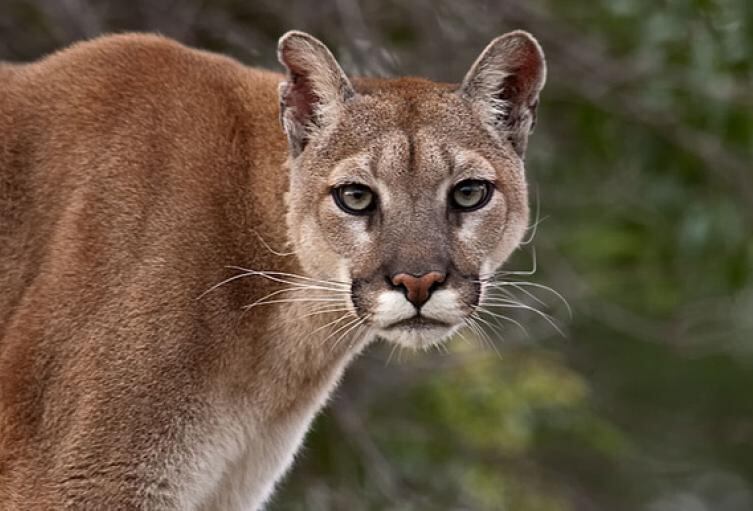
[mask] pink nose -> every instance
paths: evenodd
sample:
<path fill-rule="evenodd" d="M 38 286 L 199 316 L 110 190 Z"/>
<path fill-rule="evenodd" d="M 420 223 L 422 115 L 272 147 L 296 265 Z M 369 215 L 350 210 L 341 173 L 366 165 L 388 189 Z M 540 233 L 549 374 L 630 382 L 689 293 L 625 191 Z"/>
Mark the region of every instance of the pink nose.
<path fill-rule="evenodd" d="M 406 291 L 406 298 L 417 307 L 421 307 L 429 298 L 432 291 L 435 286 L 445 281 L 446 274 L 437 271 L 433 271 L 419 276 L 415 276 L 405 273 L 394 275 L 391 279 L 392 284 L 397 287 L 403 287 Z"/>

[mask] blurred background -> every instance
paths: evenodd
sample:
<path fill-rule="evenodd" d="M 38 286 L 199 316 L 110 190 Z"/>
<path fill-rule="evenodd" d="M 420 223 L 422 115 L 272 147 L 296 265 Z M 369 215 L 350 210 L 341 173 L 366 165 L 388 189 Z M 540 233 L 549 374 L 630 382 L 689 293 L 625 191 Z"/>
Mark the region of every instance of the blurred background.
<path fill-rule="evenodd" d="M 107 32 L 156 31 L 194 46 L 229 54 L 250 65 L 280 69 L 275 60 L 275 40 L 289 28 L 307 30 L 328 43 L 349 73 L 387 76 L 409 74 L 458 82 L 490 38 L 521 27 L 538 36 L 548 57 L 549 73 L 527 159 L 535 224 L 528 242 L 507 265 L 506 281 L 532 283 L 505 285 L 518 304 L 484 317 L 486 344 L 468 335 L 435 352 L 413 354 L 375 345 L 351 370 L 326 411 L 317 419 L 297 462 L 269 510 L 753 511 L 753 92 L 753 2 L 746 0 L 616 0 L 608 2 L 538 0 L 454 1 L 341 0 L 316 2 L 268 0 L 105 1 L 101 0 L 0 0 L 0 59 L 30 61 L 76 40 Z M 549 289 L 562 293 L 573 312 Z"/>

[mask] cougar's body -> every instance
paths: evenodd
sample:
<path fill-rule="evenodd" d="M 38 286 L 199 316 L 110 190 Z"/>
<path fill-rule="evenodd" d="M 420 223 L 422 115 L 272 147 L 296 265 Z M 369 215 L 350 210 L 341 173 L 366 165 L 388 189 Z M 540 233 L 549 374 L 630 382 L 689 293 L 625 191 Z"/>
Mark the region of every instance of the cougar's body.
<path fill-rule="evenodd" d="M 198 297 L 227 274 L 226 265 L 237 264 L 300 273 L 293 257 L 278 257 L 258 243 L 257 231 L 271 244 L 285 245 L 285 208 L 278 191 L 288 189 L 286 141 L 279 127 L 277 89 L 282 75 L 246 68 L 231 60 L 188 49 L 158 37 L 125 36 L 81 44 L 34 64 L 4 69 L 0 95 L 0 411 L 0 506 L 4 509 L 103 509 L 155 507 L 186 509 L 216 501 L 216 509 L 252 508 L 269 492 L 271 484 L 292 455 L 308 420 L 344 365 L 347 353 L 319 351 L 314 338 L 290 350 L 304 324 L 288 324 L 297 314 L 286 307 L 244 312 L 242 307 L 269 291 L 266 281 L 239 282 Z"/>
<path fill-rule="evenodd" d="M 386 290 L 381 268 L 398 257 L 417 267 L 420 250 L 389 251 L 386 242 L 401 243 L 385 227 L 377 234 L 335 208 L 323 181 L 306 181 L 316 174 L 327 180 L 349 157 L 398 165 L 407 139 L 426 137 L 419 124 L 452 89 L 420 80 L 361 81 L 352 86 L 323 46 L 306 34 L 294 33 L 281 43 L 281 59 L 288 69 L 287 75 L 249 68 L 227 58 L 187 48 L 168 39 L 146 35 L 111 36 L 75 45 L 32 64 L 0 66 L 0 508 L 4 510 L 80 509 L 249 510 L 261 507 L 290 463 L 310 423 L 354 354 L 378 335 L 406 344 L 415 329 L 390 333 L 389 317 L 405 321 L 403 293 Z M 506 169 L 502 173 L 514 192 L 504 199 L 505 224 L 492 242 L 474 248 L 478 256 L 442 250 L 448 268 L 466 268 L 456 274 L 480 276 L 479 266 L 495 269 L 518 243 L 526 222 L 525 182 Z M 447 290 L 426 302 L 444 315 L 459 308 Z M 321 307 L 295 293 L 319 284 L 340 294 L 323 294 Z M 477 124 L 459 138 L 484 138 L 482 153 L 491 154 L 496 141 Z M 495 157 L 523 173 L 512 146 L 503 140 Z M 415 104 L 413 110 L 368 106 L 379 97 Z M 231 266 L 278 272 L 266 275 L 252 274 L 215 286 L 238 273 Z M 384 214 L 400 200 L 400 192 L 383 194 L 380 205 Z M 332 342 L 333 328 L 350 323 L 362 328 L 342 329 Z M 341 133 L 362 126 L 355 139 Z M 453 285 L 454 269 L 441 278 Z M 343 311 L 351 316 L 329 327 Z M 470 222 L 462 236 L 475 236 Z"/>

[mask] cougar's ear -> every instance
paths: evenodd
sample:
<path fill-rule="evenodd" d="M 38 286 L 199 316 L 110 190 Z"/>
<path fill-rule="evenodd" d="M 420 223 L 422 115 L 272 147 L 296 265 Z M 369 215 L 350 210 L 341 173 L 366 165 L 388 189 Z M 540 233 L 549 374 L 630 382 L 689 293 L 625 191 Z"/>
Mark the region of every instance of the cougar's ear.
<path fill-rule="evenodd" d="M 545 83 L 546 67 L 543 51 L 534 37 L 529 33 L 522 31 L 514 31 L 494 39 L 483 51 L 466 75 L 459 90 L 460 94 L 472 103 L 485 124 L 501 137 L 510 141 L 518 155 L 522 157 L 525 152 L 528 136 L 533 130 L 536 120 L 536 111 L 539 93 Z"/>
<path fill-rule="evenodd" d="M 301 153 L 312 136 L 329 123 L 333 121 L 344 102 L 355 94 L 353 87 L 333 55 L 323 43 L 307 33 L 296 31 L 290 31 L 281 37 L 278 44 L 278 59 L 288 72 L 285 81 L 280 84 L 279 92 L 280 100 L 280 117 L 283 128 L 287 135 L 291 153 L 294 157 Z"/>

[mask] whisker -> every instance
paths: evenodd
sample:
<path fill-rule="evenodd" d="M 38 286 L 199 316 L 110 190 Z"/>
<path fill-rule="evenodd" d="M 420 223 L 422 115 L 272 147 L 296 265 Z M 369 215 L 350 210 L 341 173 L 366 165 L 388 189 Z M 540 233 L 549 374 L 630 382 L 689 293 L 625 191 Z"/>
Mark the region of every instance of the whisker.
<path fill-rule="evenodd" d="M 286 257 L 290 256 L 295 255 L 296 251 L 285 252 L 285 253 L 277 251 L 278 250 L 273 249 L 270 245 L 262 236 L 256 229 L 251 229 L 256 235 L 266 249 L 273 254 L 282 257 Z"/>
<path fill-rule="evenodd" d="M 473 316 L 466 318 L 465 323 L 471 330 L 473 332 L 474 336 L 478 343 L 478 346 L 482 349 L 487 346 L 487 342 L 486 337 L 483 331 L 480 326 L 476 322 Z"/>
<path fill-rule="evenodd" d="M 350 321 L 341 326 L 325 338 L 321 343 L 324 344 L 327 342 L 333 337 L 343 330 L 360 321 L 363 318 L 356 317 Z"/>
<path fill-rule="evenodd" d="M 250 269 L 238 266 L 228 266 L 227 268 L 245 272 L 250 275 L 258 275 L 267 278 L 276 277 L 278 278 L 285 277 L 303 280 L 323 285 L 330 285 L 343 288 L 350 288 L 350 283 L 340 281 L 315 279 L 311 277 L 284 272 L 275 271 L 257 270 Z"/>
<path fill-rule="evenodd" d="M 307 285 L 311 289 L 316 289 L 332 291 L 338 291 L 345 293 L 350 291 L 350 284 L 342 283 L 335 281 L 325 281 L 304 276 L 281 272 L 268 272 L 252 270 L 237 266 L 229 266 L 226 268 L 240 271 L 241 273 L 231 276 L 212 286 L 198 296 L 195 300 L 199 300 L 209 293 L 226 284 L 238 279 L 253 276 L 260 276 L 276 282 L 291 285 L 302 286 Z M 286 277 L 302 280 L 305 282 L 292 282 L 279 277 Z M 306 283 L 311 281 L 311 284 Z"/>
<path fill-rule="evenodd" d="M 550 315 L 531 306 L 515 301 L 497 298 L 489 298 L 486 303 L 499 307 L 506 308 L 516 308 L 528 310 L 540 316 L 544 319 L 563 337 L 565 337 L 563 332 Z"/>
<path fill-rule="evenodd" d="M 335 325 L 343 320 L 349 316 L 349 314 L 344 314 L 340 316 L 340 317 L 333 321 L 327 323 L 317 328 L 311 332 L 311 336 L 315 333 L 332 325 Z"/>
<path fill-rule="evenodd" d="M 264 305 L 287 303 L 298 303 L 327 302 L 332 302 L 341 303 L 342 300 L 334 298 L 333 299 L 323 298 L 315 298 L 311 299 L 303 298 L 299 299 L 295 298 L 289 299 L 283 299 L 260 302 L 251 304 L 243 307 L 243 309 L 248 310 L 253 307 Z"/>
<path fill-rule="evenodd" d="M 365 324 L 363 324 L 358 327 L 364 329 L 360 338 L 357 342 L 359 343 L 363 341 L 371 332 L 370 328 Z M 370 314 L 366 317 L 370 318 L 372 315 Z M 354 344 L 351 340 L 351 346 Z"/>
<path fill-rule="evenodd" d="M 488 284 L 492 287 L 503 287 L 507 286 L 516 288 L 523 292 L 527 292 L 522 288 L 527 287 L 532 287 L 544 290 L 552 294 L 560 300 L 565 306 L 568 312 L 569 317 L 572 319 L 573 314 L 572 309 L 568 301 L 561 293 L 550 287 L 540 283 L 521 281 L 500 281 Z M 526 293 L 530 296 L 532 294 Z M 538 299 L 539 303 L 541 303 Z"/>
<path fill-rule="evenodd" d="M 355 331 L 365 323 L 369 316 L 364 316 L 360 321 L 341 334 L 338 338 L 333 344 L 332 350 L 335 350 L 340 342 L 349 334 Z"/>
<path fill-rule="evenodd" d="M 341 336 L 337 338 L 336 342 L 333 344 L 332 349 L 336 349 L 338 342 L 353 329 L 365 321 L 367 317 L 361 318 L 357 317 L 342 325 L 322 341 L 322 344 L 325 344 L 336 335 L 341 332 L 344 332 Z"/>
<path fill-rule="evenodd" d="M 518 327 L 523 332 L 525 336 L 530 337 L 530 333 L 525 327 L 525 326 L 516 320 L 508 316 L 498 313 L 492 311 L 487 308 L 481 307 L 481 309 L 484 314 L 488 314 L 494 317 L 509 321 Z"/>
<path fill-rule="evenodd" d="M 535 274 L 537 270 L 537 258 L 535 246 L 531 246 L 532 258 L 532 268 L 529 270 L 500 270 L 482 275 L 476 280 L 471 280 L 473 283 L 486 284 L 493 282 L 498 278 L 512 275 L 521 276 L 531 276 Z"/>
<path fill-rule="evenodd" d="M 489 322 L 482 318 L 479 314 L 474 312 L 473 316 L 479 321 L 490 327 L 494 333 L 498 335 L 502 338 L 501 333 Z M 496 343 L 491 339 L 487 335 L 488 345 L 491 346 L 499 358 L 502 359 L 501 353 L 499 351 L 496 346 Z"/>
<path fill-rule="evenodd" d="M 443 341 L 439 343 L 436 343 L 435 346 L 437 347 L 437 351 L 442 355 L 448 356 L 450 354 L 449 350 Z"/>
<path fill-rule="evenodd" d="M 275 282 L 291 285 L 305 285 L 312 286 L 312 288 L 321 288 L 331 290 L 336 290 L 344 292 L 347 290 L 349 291 L 350 287 L 345 285 L 336 284 L 291 274 L 283 274 L 280 272 L 264 272 L 253 270 L 246 270 L 245 276 L 259 276 Z M 284 279 L 283 276 L 288 276 L 289 279 L 297 279 L 305 281 L 303 282 L 298 282 Z M 242 268 L 234 268 L 232 269 L 243 270 Z"/>
<path fill-rule="evenodd" d="M 256 274 L 255 276 L 261 276 L 265 279 L 275 282 L 295 286 L 301 286 L 309 289 L 313 289 L 337 293 L 344 294 L 350 294 L 350 288 L 342 286 L 327 285 L 304 281 L 298 281 L 293 279 L 287 280 L 288 279 L 273 276 Z"/>
<path fill-rule="evenodd" d="M 480 303 L 484 302 L 490 298 L 500 298 L 505 297 L 511 300 L 516 302 L 520 301 L 517 296 L 513 294 L 510 290 L 502 288 L 496 287 L 492 287 L 486 292 L 480 301 Z"/>
<path fill-rule="evenodd" d="M 536 191 L 536 209 L 535 220 L 533 224 L 526 229 L 532 232 L 531 233 L 528 238 L 521 241 L 520 245 L 524 246 L 530 244 L 533 240 L 537 233 L 538 225 L 548 218 L 548 215 L 542 218 L 540 217 L 541 209 L 541 203 L 539 195 L 539 190 L 537 186 Z"/>
<path fill-rule="evenodd" d="M 470 328 L 470 326 L 468 323 L 467 319 L 463 319 L 463 326 L 467 328 L 463 328 L 458 332 L 458 336 L 462 339 L 461 340 L 467 344 L 472 345 L 471 341 L 465 335 Z"/>
<path fill-rule="evenodd" d="M 399 345 L 395 343 L 392 348 L 386 361 L 385 366 L 386 367 L 388 367 L 393 357 L 393 356 Z"/>
<path fill-rule="evenodd" d="M 531 246 L 532 260 L 532 268 L 529 270 L 503 270 L 500 274 L 501 276 L 512 275 L 516 275 L 531 276 L 535 274 L 537 270 L 537 254 L 535 246 Z"/>
<path fill-rule="evenodd" d="M 307 291 L 310 289 L 316 289 L 305 286 L 296 286 L 282 289 L 271 292 L 263 297 L 248 305 L 244 308 L 250 308 L 274 296 L 285 293 L 296 291 Z M 309 299 L 325 298 L 329 298 L 333 297 L 338 294 L 330 291 L 331 295 L 313 296 Z"/>
<path fill-rule="evenodd" d="M 308 313 L 301 316 L 301 318 L 330 313 L 341 312 L 351 312 L 351 308 L 347 307 L 326 308 L 329 306 L 324 306 L 325 308 L 319 309 L 313 312 Z"/>
<path fill-rule="evenodd" d="M 480 341 L 480 338 L 478 333 L 476 330 L 476 325 L 472 318 L 468 317 L 464 319 L 464 323 L 467 328 L 473 333 L 473 337 L 477 340 L 475 341 Z"/>
<path fill-rule="evenodd" d="M 209 293 L 222 286 L 234 280 L 248 276 L 247 274 L 237 274 L 226 279 L 212 286 L 195 298 L 195 300 L 199 300 Z"/>
<path fill-rule="evenodd" d="M 491 285 L 490 293 L 495 292 L 499 292 L 512 299 L 517 298 L 508 290 L 502 288 L 507 287 L 511 287 L 517 290 L 522 292 L 539 304 L 547 308 L 548 304 L 542 300 L 537 296 L 523 287 L 517 286 L 510 282 L 504 282 L 502 283 L 497 283 L 497 285 Z"/>

